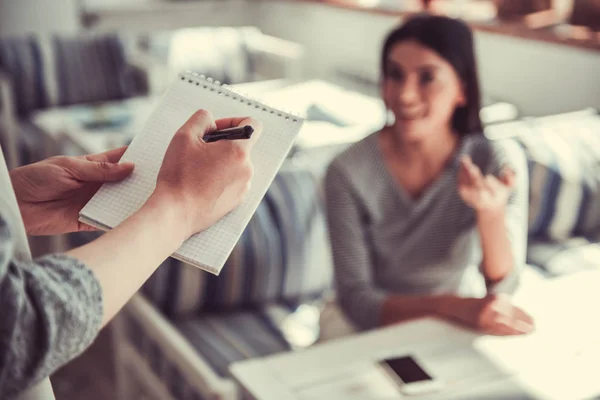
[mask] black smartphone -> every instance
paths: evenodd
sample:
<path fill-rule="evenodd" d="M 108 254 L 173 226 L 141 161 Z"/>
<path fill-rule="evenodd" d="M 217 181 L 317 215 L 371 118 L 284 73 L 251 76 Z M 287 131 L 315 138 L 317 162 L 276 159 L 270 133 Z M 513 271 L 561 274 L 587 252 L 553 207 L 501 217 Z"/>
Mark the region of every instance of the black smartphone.
<path fill-rule="evenodd" d="M 380 364 L 389 377 L 398 385 L 401 392 L 407 395 L 417 395 L 441 390 L 443 385 L 439 379 L 435 379 L 413 356 L 403 356 L 394 358 L 384 359 Z"/>

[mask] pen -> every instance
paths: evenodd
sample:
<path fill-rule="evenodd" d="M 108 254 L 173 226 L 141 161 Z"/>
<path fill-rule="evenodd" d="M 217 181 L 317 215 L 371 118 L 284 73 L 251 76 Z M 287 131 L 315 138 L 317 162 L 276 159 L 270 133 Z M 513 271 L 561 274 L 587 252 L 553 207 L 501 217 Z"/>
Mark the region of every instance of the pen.
<path fill-rule="evenodd" d="M 221 140 L 227 140 L 248 139 L 252 136 L 254 129 L 249 125 L 245 125 L 247 126 L 229 128 L 218 130 L 205 134 L 203 138 L 204 142 L 208 143 L 215 142 Z"/>

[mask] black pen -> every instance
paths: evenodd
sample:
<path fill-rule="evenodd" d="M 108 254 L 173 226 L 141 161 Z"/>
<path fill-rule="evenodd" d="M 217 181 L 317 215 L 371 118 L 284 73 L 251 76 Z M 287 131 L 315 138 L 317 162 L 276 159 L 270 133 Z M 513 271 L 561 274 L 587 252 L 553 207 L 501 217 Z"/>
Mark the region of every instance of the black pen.
<path fill-rule="evenodd" d="M 204 142 L 208 143 L 215 142 L 221 140 L 226 140 L 249 139 L 253 135 L 254 129 L 249 125 L 244 126 L 229 128 L 218 130 L 205 134 L 203 138 Z"/>

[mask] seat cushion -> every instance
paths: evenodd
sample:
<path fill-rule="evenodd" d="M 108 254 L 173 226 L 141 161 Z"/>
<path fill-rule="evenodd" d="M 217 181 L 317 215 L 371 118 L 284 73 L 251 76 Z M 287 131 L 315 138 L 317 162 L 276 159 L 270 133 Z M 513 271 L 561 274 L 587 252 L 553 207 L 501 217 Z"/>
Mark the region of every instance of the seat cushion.
<path fill-rule="evenodd" d="M 287 341 L 267 308 L 256 311 L 245 311 L 217 314 L 179 320 L 174 321 L 174 325 L 191 344 L 214 369 L 217 373 L 223 377 L 229 376 L 229 365 L 234 362 L 268 355 L 291 350 L 291 346 Z M 280 308 L 280 311 L 287 312 Z"/>
<path fill-rule="evenodd" d="M 600 243 L 595 243 L 581 237 L 558 242 L 554 242 L 538 240 L 530 241 L 528 248 L 527 259 L 527 263 L 536 266 L 548 275 L 555 276 L 562 275 L 592 268 L 600 268 Z"/>
<path fill-rule="evenodd" d="M 223 377 L 229 377 L 228 368 L 232 362 L 303 348 L 313 344 L 319 336 L 319 308 L 313 305 L 283 304 L 273 304 L 256 309 L 225 313 L 209 313 L 205 315 L 177 319 L 172 322 L 174 326 L 198 352 L 200 357 L 210 365 L 217 374 Z M 203 397 L 195 391 L 183 372 L 169 359 L 174 354 L 166 353 L 161 342 L 146 334 L 136 318 L 128 317 L 129 313 L 124 313 L 122 322 L 128 339 L 152 370 L 170 390 L 175 399 L 199 399 Z"/>

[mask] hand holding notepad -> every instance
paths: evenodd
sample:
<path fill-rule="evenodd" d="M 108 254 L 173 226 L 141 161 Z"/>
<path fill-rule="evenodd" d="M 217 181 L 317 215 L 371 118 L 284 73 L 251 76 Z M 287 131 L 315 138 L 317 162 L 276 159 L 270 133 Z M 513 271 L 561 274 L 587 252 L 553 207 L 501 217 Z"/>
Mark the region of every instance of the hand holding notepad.
<path fill-rule="evenodd" d="M 143 130 L 135 138 L 121 160 L 136 163 L 135 170 L 131 177 L 120 183 L 104 185 L 83 209 L 79 215 L 82 222 L 104 229 L 111 229 L 137 211 L 154 191 L 161 165 L 173 136 L 189 117 L 199 109 L 209 109 L 216 119 L 234 115 L 251 117 L 262 122 L 263 130 L 252 149 L 250 157 L 254 170 L 251 187 L 241 205 L 209 228 L 189 238 L 173 256 L 213 273 L 218 274 L 276 174 L 300 129 L 302 122 L 299 118 L 245 97 L 229 89 L 195 75 L 184 74 L 170 87 Z M 200 174 L 220 174 L 217 170 L 196 172 Z M 227 145 L 227 143 L 217 142 L 205 146 Z M 198 198 L 198 209 L 203 209 L 202 200 Z M 189 165 L 181 165 L 181 169 L 193 167 Z"/>

